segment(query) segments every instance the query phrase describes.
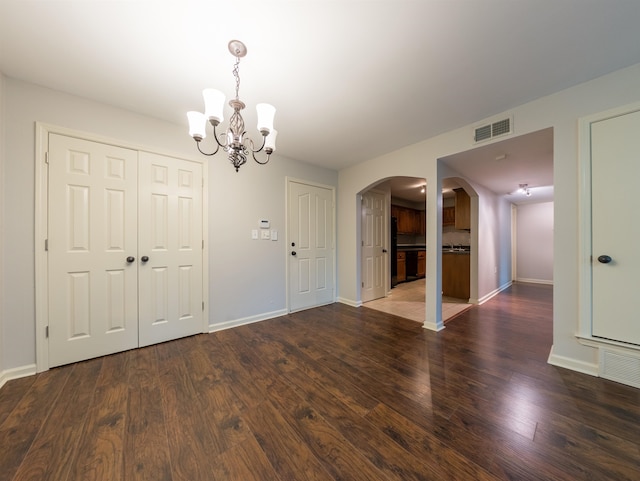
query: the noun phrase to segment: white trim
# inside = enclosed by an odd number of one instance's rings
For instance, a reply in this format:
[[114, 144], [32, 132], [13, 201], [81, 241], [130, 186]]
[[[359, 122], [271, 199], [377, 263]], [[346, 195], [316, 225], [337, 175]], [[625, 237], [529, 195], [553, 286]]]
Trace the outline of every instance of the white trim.
[[504, 290], [510, 287], [513, 283], [512, 281], [508, 281], [508, 282], [479, 299], [469, 299], [469, 304], [475, 304], [480, 305], [486, 302]]
[[4, 307], [6, 304], [4, 301], [4, 248], [5, 231], [4, 208], [7, 204], [7, 199], [5, 198], [4, 167], [5, 148], [6, 144], [5, 139], [4, 88], [4, 76], [0, 71], [0, 186], [2, 186], [2, 193], [0, 193], [0, 209], [0, 386], [2, 386], [4, 360], [3, 355], [6, 351], [4, 344], [4, 330], [5, 316]]
[[579, 227], [578, 240], [578, 331], [577, 336], [584, 339], [590, 339], [596, 342], [602, 342], [591, 337], [592, 331], [592, 245], [591, 202], [592, 198], [591, 187], [591, 124], [600, 121], [616, 117], [640, 110], [640, 102], [637, 102], [580, 118], [578, 120], [578, 198], [579, 214], [578, 223]]
[[7, 382], [11, 380], [29, 376], [36, 374], [36, 364], [28, 364], [30, 365], [23, 366], [16, 368], [9, 369], [4, 371], [0, 371], [0, 389]]
[[211, 333], [236, 327], [254, 323], [278, 317], [287, 315], [288, 313], [286, 309], [280, 309], [282, 310], [273, 311], [243, 318], [209, 325], [209, 329], [208, 332]]
[[538, 279], [524, 278], [517, 278], [514, 282], [523, 283], [543, 284], [546, 285], [553, 285], [553, 280]]
[[579, 372], [593, 376], [598, 377], [599, 373], [599, 363], [589, 363], [571, 358], [555, 354], [554, 351], [554, 346], [552, 346], [547, 362], [552, 365], [563, 368]]
[[[336, 188], [333, 186], [297, 178], [285, 176], [285, 201], [286, 211], [285, 218], [286, 244], [285, 267], [285, 283], [286, 287], [285, 298], [286, 313], [293, 312], [291, 309], [289, 267], [290, 260], [289, 247], [291, 242], [289, 229], [290, 225], [290, 206], [289, 202], [290, 198], [290, 187], [291, 183], [297, 183], [319, 188], [330, 190], [332, 194], [332, 220], [333, 224], [332, 229], [333, 271], [333, 291], [332, 302], [336, 302], [337, 288], [337, 260], [336, 249], [337, 229], [336, 200]], [[324, 304], [320, 304], [312, 307], [317, 307]]]
[[640, 345], [636, 345], [608, 339], [589, 336], [583, 336], [579, 334], [576, 334], [576, 338], [581, 344], [599, 349], [605, 348], [609, 348], [613, 347], [621, 349], [627, 352], [633, 352], [637, 353], [640, 349]]
[[425, 321], [422, 325], [423, 328], [429, 330], [436, 332], [438, 332], [444, 329], [445, 329], [445, 327], [444, 322], [432, 323], [425, 320]]
[[35, 157], [35, 254], [35, 299], [36, 333], [36, 372], [49, 370], [48, 341], [45, 334], [48, 323], [48, 257], [44, 247], [48, 232], [47, 214], [48, 210], [48, 166], [46, 162], [46, 154], [48, 150], [48, 139], [50, 133], [58, 134], [150, 153], [196, 162], [202, 165], [203, 182], [202, 201], [202, 218], [204, 248], [203, 253], [203, 299], [204, 303], [202, 333], [209, 332], [209, 281], [208, 272], [209, 254], [208, 223], [209, 214], [208, 209], [208, 163], [204, 157], [192, 157], [160, 150], [151, 147], [139, 145], [94, 134], [40, 122], [36, 122]]
[[337, 302], [353, 307], [357, 308], [362, 306], [363, 305], [362, 301], [356, 301], [348, 299], [341, 297], [337, 297]]

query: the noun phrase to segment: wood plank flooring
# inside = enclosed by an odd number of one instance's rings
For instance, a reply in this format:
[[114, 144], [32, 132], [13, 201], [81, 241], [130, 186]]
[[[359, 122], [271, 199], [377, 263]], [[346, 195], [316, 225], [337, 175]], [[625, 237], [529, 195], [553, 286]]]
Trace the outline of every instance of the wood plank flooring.
[[640, 390], [547, 365], [552, 339], [551, 287], [517, 284], [482, 306], [475, 306], [454, 318], [440, 334], [425, 330], [418, 323], [370, 309], [335, 304], [221, 332], [197, 336], [62, 367], [38, 375], [8, 382], [0, 391], [0, 481], [50, 480], [55, 481], [101, 480], [198, 481], [227, 480], [249, 481], [536, 480], [638, 480], [640, 475]]

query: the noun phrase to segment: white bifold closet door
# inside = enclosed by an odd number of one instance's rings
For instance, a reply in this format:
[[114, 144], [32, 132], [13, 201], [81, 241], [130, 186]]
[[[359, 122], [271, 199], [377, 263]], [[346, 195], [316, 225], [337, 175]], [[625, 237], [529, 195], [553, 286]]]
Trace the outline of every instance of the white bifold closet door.
[[202, 332], [202, 165], [197, 163], [57, 134], [49, 134], [48, 254], [49, 330], [49, 367], [61, 365]]

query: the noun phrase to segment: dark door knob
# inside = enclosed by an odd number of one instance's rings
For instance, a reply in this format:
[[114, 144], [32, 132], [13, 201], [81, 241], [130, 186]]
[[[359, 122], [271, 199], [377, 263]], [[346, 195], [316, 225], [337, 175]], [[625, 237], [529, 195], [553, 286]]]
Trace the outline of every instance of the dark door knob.
[[296, 254], [296, 251], [292, 251], [291, 254], [292, 256], [296, 256], [297, 252]]
[[126, 258], [126, 262], [129, 263], [133, 263], [135, 260], [135, 258], [131, 256], [130, 256]]
[[293, 247], [295, 247], [295, 242], [292, 242], [291, 245]]
[[149, 257], [147, 256], [142, 256], [141, 259], [142, 262], [147, 262], [149, 259]]
[[387, 253], [387, 249], [382, 249], [382, 251], [383, 253]]
[[606, 264], [611, 262], [612, 260], [612, 258], [610, 256], [606, 255], [601, 255], [596, 259], [601, 263]]

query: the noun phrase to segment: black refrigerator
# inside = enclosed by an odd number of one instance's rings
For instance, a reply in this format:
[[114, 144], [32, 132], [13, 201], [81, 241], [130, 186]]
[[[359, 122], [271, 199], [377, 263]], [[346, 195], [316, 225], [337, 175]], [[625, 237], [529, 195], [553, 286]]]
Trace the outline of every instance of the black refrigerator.
[[391, 266], [391, 288], [395, 287], [398, 283], [397, 278], [397, 217], [391, 217], [391, 250], [390, 248], [391, 256], [390, 262]]

